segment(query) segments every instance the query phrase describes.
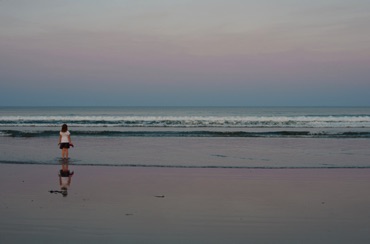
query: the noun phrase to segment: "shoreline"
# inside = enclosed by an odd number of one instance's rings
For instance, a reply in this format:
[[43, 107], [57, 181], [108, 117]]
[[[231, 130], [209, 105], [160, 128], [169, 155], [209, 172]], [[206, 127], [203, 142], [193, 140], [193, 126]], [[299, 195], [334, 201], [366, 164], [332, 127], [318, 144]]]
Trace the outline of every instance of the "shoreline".
[[[331, 170], [348, 170], [353, 169], [364, 170], [369, 169], [370, 171], [370, 166], [324, 166], [326, 165], [320, 166], [227, 166], [199, 165], [201, 166], [193, 165], [172, 165], [144, 164], [110, 164], [102, 163], [100, 164], [96, 163], [92, 164], [84, 163], [77, 163], [73, 160], [70, 160], [70, 165], [74, 167], [95, 167], [118, 168], [126, 168], [130, 169], [139, 168], [146, 169], [144, 168], [155, 169], [195, 169], [205, 169], [236, 170], [316, 170], [320, 169]], [[60, 165], [63, 159], [57, 159], [58, 163], [42, 162], [37, 162], [29, 161], [31, 162], [21, 161], [14, 161], [0, 160], [0, 165], [41, 166], [39, 167], [48, 166], [56, 166]]]
[[50, 193], [50, 190], [58, 190], [58, 171], [61, 165], [16, 165], [0, 164], [0, 169], [4, 174], [1, 179], [0, 192], [0, 239], [2, 243], [42, 242], [65, 243], [66, 239], [70, 242], [88, 241], [94, 243], [105, 241], [116, 243], [124, 242], [137, 243], [243, 243], [247, 242], [256, 243], [368, 243], [370, 239], [370, 219], [367, 214], [370, 209], [370, 198], [368, 191], [370, 184], [370, 169], [229, 169], [110, 167], [101, 166], [91, 167], [70, 165], [70, 170], [74, 171], [68, 196], [63, 198], [61, 194]]

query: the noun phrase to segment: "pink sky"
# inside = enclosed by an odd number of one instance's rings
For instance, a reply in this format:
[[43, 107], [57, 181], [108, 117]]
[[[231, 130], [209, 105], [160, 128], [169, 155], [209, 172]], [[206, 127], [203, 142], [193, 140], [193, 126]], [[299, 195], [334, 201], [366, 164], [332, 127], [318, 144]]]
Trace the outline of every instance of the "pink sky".
[[66, 105], [277, 105], [370, 105], [370, 33], [368, 29], [370, 4], [363, 1], [298, 1], [261, 1], [257, 2], [233, 0], [229, 1], [133, 1], [111, 2], [91, 1], [68, 1], [58, 2], [37, 0], [33, 1], [0, 1], [0, 78], [1, 84], [0, 105], [30, 105], [59, 104], [54, 100], [68, 97]]

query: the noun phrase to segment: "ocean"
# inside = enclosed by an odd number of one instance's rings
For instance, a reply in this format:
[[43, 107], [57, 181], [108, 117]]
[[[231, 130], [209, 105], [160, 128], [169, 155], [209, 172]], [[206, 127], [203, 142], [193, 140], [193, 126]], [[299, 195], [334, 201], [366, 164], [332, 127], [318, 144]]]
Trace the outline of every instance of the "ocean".
[[68, 124], [75, 147], [69, 150], [70, 163], [75, 165], [129, 167], [219, 168], [370, 168], [370, 107], [0, 107], [0, 164], [32, 164], [49, 165], [58, 164], [61, 156], [58, 144], [59, 131], [63, 123]]

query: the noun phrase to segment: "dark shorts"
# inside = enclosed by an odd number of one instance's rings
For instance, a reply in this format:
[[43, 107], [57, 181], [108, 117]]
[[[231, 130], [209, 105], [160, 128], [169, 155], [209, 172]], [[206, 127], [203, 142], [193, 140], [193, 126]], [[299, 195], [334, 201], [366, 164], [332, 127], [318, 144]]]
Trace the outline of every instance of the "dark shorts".
[[64, 177], [68, 177], [73, 175], [73, 170], [72, 173], [68, 170], [66, 171], [60, 170], [59, 176]]
[[68, 143], [60, 143], [60, 149], [67, 148], [67, 149], [70, 148], [70, 144]]

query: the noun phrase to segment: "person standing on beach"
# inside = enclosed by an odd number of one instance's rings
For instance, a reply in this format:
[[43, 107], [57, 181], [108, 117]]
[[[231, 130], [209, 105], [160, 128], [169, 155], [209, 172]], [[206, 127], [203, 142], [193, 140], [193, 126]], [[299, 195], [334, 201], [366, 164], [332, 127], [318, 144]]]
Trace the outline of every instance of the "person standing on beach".
[[59, 142], [58, 144], [60, 148], [62, 151], [62, 159], [68, 159], [68, 150], [70, 147], [71, 145], [73, 148], [73, 145], [71, 141], [70, 133], [68, 130], [68, 128], [67, 124], [63, 124], [60, 133]]

